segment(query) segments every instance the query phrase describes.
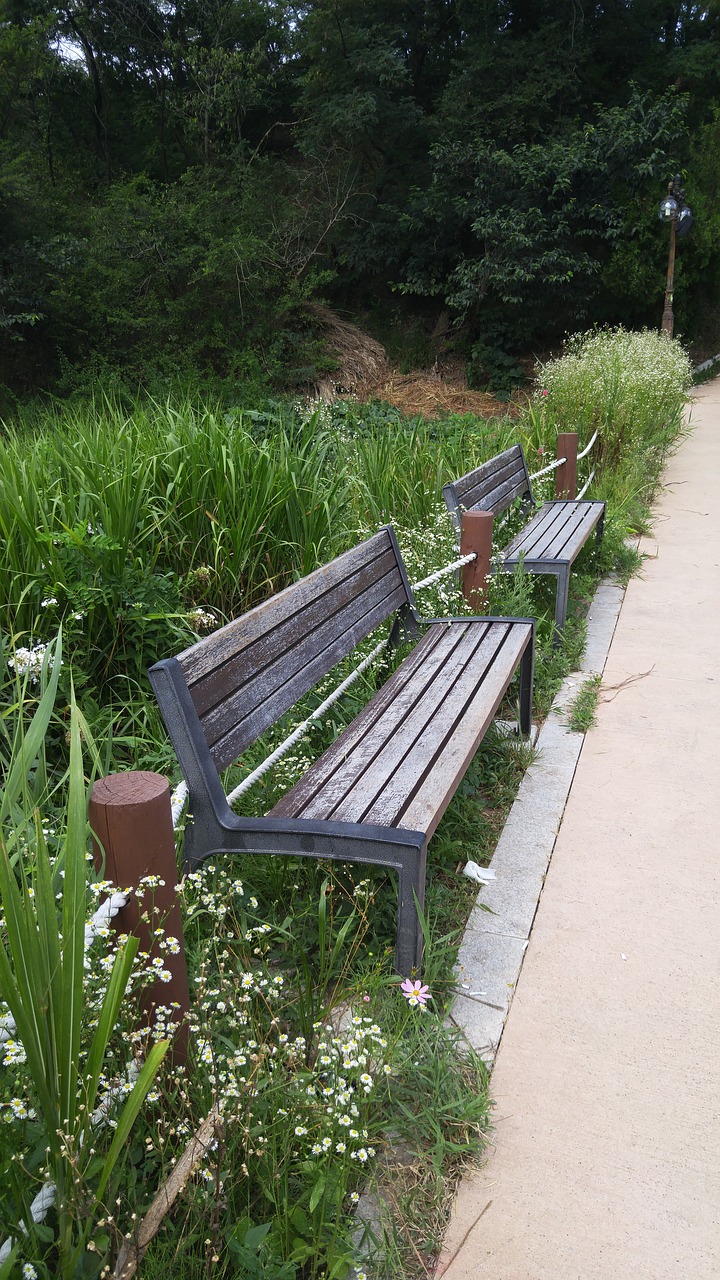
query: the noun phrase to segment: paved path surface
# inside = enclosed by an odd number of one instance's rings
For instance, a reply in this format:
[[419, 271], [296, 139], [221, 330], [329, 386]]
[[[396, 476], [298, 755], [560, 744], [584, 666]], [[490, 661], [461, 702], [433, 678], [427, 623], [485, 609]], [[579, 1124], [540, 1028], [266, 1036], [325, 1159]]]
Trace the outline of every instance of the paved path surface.
[[720, 463], [720, 380], [701, 387], [692, 410], [693, 432], [668, 465], [652, 538], [641, 548], [652, 557], [629, 586], [606, 665], [598, 721], [583, 747], [494, 1070], [495, 1132], [484, 1170], [462, 1185], [438, 1273], [449, 1280], [719, 1280], [720, 1264], [720, 538], [718, 534]]

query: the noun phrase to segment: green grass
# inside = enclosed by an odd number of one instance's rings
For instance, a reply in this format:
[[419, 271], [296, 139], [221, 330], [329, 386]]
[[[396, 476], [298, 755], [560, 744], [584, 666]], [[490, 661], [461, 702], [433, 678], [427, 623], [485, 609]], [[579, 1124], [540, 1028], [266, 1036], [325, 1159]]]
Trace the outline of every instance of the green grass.
[[[268, 404], [251, 410], [226, 404], [105, 397], [24, 411], [6, 426], [0, 448], [0, 530], [7, 548], [0, 574], [0, 681], [5, 709], [0, 716], [0, 768], [9, 778], [19, 751], [18, 720], [30, 722], [43, 689], [27, 683], [22, 695], [8, 658], [51, 641], [63, 620], [65, 665], [57, 671], [58, 697], [43, 740], [24, 761], [14, 819], [23, 843], [5, 826], [2, 837], [15, 858], [31, 857], [38, 810], [52, 860], [63, 856], [70, 738], [84, 737], [92, 776], [122, 768], [152, 768], [177, 781], [177, 768], [146, 679], [146, 665], [193, 642], [193, 609], [212, 611], [219, 622], [246, 609], [392, 519], [413, 582], [457, 554], [440, 487], [520, 439], [533, 472], [554, 455], [557, 431], [579, 428], [581, 446], [599, 425], [601, 440], [591, 495], [609, 503], [603, 545], [588, 545], [575, 565], [564, 642], [552, 646], [555, 579], [518, 572], [491, 576], [489, 608], [495, 614], [536, 618], [535, 718], [542, 718], [583, 649], [587, 606], [599, 577], [612, 571], [625, 580], [639, 565], [627, 535], [644, 531], [664, 460], [682, 432], [683, 353], [655, 335], [595, 334], [574, 343], [566, 359], [544, 370], [546, 396], [537, 395], [519, 422], [451, 416], [444, 421], [407, 420], [390, 406]], [[319, 1087], [317, 1026], [351, 1013], [376, 1019], [386, 1043], [371, 1050], [375, 1075], [385, 1054], [391, 1075], [380, 1078], [370, 1101], [357, 1089], [358, 1110], [375, 1151], [382, 1200], [393, 1211], [384, 1225], [386, 1276], [425, 1276], [440, 1243], [447, 1197], [465, 1165], [479, 1159], [488, 1123], [486, 1074], [481, 1062], [459, 1055], [442, 1019], [453, 996], [453, 959], [476, 889], [458, 873], [467, 857], [488, 862], [529, 758], [527, 748], [490, 731], [429, 844], [423, 976], [433, 991], [429, 1012], [407, 1007], [391, 975], [397, 887], [384, 872], [294, 858], [237, 857], [183, 889], [196, 1051], [188, 1076], [162, 1070], [158, 1102], [143, 1111], [113, 1170], [112, 1197], [121, 1201], [103, 1227], [99, 1255], [83, 1258], [84, 1275], [98, 1275], [134, 1214], [141, 1214], [197, 1123], [219, 1096], [230, 1100], [226, 1125], [199, 1178], [191, 1180], [143, 1263], [144, 1276], [260, 1276], [268, 1280], [341, 1280], [351, 1256], [352, 1200], [369, 1170], [338, 1151], [323, 1173], [296, 1126], [319, 1139], [325, 1120], [306, 1086]], [[382, 658], [297, 748], [242, 799], [244, 812], [264, 814], [356, 714], [404, 654]], [[4, 1235], [23, 1216], [44, 1145], [35, 1119], [21, 1132], [5, 1125], [0, 1165], [8, 1189], [0, 1220]], [[312, 710], [358, 661], [355, 654], [249, 750], [224, 778], [228, 790]], [[419, 611], [428, 618], [465, 612], [453, 578], [419, 594]], [[49, 1275], [57, 1260], [53, 1219], [22, 1248]], [[0, 1077], [4, 1100], [33, 1092], [20, 1066]], [[517, 685], [500, 711], [507, 720], [516, 716]], [[537, 482], [538, 499], [552, 495], [552, 475]], [[72, 724], [70, 675], [80, 704]], [[413, 1153], [411, 1161], [398, 1160], [398, 1144]], [[100, 1168], [88, 1164], [90, 1192]], [[121, 1073], [124, 1042], [115, 1048]]]
[[585, 680], [578, 692], [568, 705], [567, 710], [567, 721], [569, 726], [573, 731], [585, 733], [594, 725], [602, 679], [601, 675], [594, 675]]

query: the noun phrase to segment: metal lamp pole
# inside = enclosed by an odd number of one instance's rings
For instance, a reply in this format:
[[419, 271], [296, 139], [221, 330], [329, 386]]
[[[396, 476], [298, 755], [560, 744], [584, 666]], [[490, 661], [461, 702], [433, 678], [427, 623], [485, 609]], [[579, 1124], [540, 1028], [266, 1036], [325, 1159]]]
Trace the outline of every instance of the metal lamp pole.
[[661, 326], [661, 331], [666, 333], [672, 339], [674, 327], [673, 302], [674, 278], [676, 243], [677, 205], [674, 189], [677, 184], [677, 179], [669, 184], [667, 206], [672, 202], [676, 207], [669, 212], [668, 218], [670, 225], [670, 239], [665, 298]]
[[665, 298], [661, 326], [661, 330], [672, 339], [674, 326], [673, 303], [676, 239], [687, 235], [693, 222], [692, 213], [685, 199], [685, 194], [680, 185], [680, 173], [669, 183], [667, 196], [660, 203], [658, 214], [660, 220], [670, 225], [670, 240]]

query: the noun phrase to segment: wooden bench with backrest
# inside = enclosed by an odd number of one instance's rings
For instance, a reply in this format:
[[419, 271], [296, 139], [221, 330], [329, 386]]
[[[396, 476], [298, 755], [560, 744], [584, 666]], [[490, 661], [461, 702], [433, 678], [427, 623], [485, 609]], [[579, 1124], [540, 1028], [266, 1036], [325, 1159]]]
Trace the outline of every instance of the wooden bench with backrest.
[[[424, 906], [426, 846], [519, 667], [521, 731], [528, 734], [531, 726], [534, 630], [533, 620], [478, 617], [420, 620], [393, 529], [388, 527], [176, 656], [158, 663], [148, 672], [189, 791], [189, 818], [185, 833], [184, 860], [187, 869], [218, 853], [281, 854], [377, 865], [397, 870], [399, 899], [396, 968], [406, 976], [421, 963], [422, 935], [415, 903]], [[372, 632], [392, 618], [393, 640], [402, 634], [417, 642], [395, 671], [335, 742], [265, 817], [244, 817], [230, 810], [220, 774]]]
[[[556, 639], [562, 632], [566, 623], [570, 573], [573, 563], [594, 530], [598, 544], [602, 537], [606, 503], [592, 500], [557, 499], [545, 502], [501, 553], [503, 571], [511, 572], [521, 563], [527, 572], [554, 575], [556, 580], [555, 631]], [[457, 480], [444, 486], [443, 492], [460, 544], [462, 540], [462, 517], [465, 512], [485, 512], [498, 517], [519, 498], [526, 511], [536, 507], [523, 449], [518, 443]]]

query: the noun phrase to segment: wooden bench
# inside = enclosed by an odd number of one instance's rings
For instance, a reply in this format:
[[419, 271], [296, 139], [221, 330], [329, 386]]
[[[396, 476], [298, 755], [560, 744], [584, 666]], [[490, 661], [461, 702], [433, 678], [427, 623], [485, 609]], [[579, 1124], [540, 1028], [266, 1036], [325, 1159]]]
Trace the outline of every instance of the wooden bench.
[[[405, 976], [420, 964], [422, 936], [415, 904], [423, 906], [427, 844], [469, 764], [519, 665], [521, 731], [531, 732], [534, 625], [532, 620], [469, 617], [421, 621], [393, 530], [385, 529], [178, 655], [152, 666], [150, 678], [189, 790], [189, 820], [185, 832], [184, 861], [190, 869], [214, 853], [279, 854], [379, 865], [397, 870], [399, 898], [396, 967]], [[401, 635], [418, 640], [406, 658], [351, 724], [267, 816], [240, 817], [230, 809], [219, 775], [366, 637], [392, 617], [395, 639]]]
[[[541, 574], [553, 574], [556, 578], [555, 634], [558, 639], [566, 622], [570, 572], [573, 564], [594, 529], [598, 543], [602, 537], [606, 504], [601, 501], [559, 499], [545, 502], [502, 552], [502, 570], [512, 572], [521, 562], [526, 571]], [[443, 487], [443, 494], [461, 544], [463, 513], [481, 511], [497, 517], [519, 498], [527, 510], [536, 507], [522, 445], [517, 444], [486, 462], [470, 473]], [[488, 534], [488, 548], [491, 535], [491, 525]]]

